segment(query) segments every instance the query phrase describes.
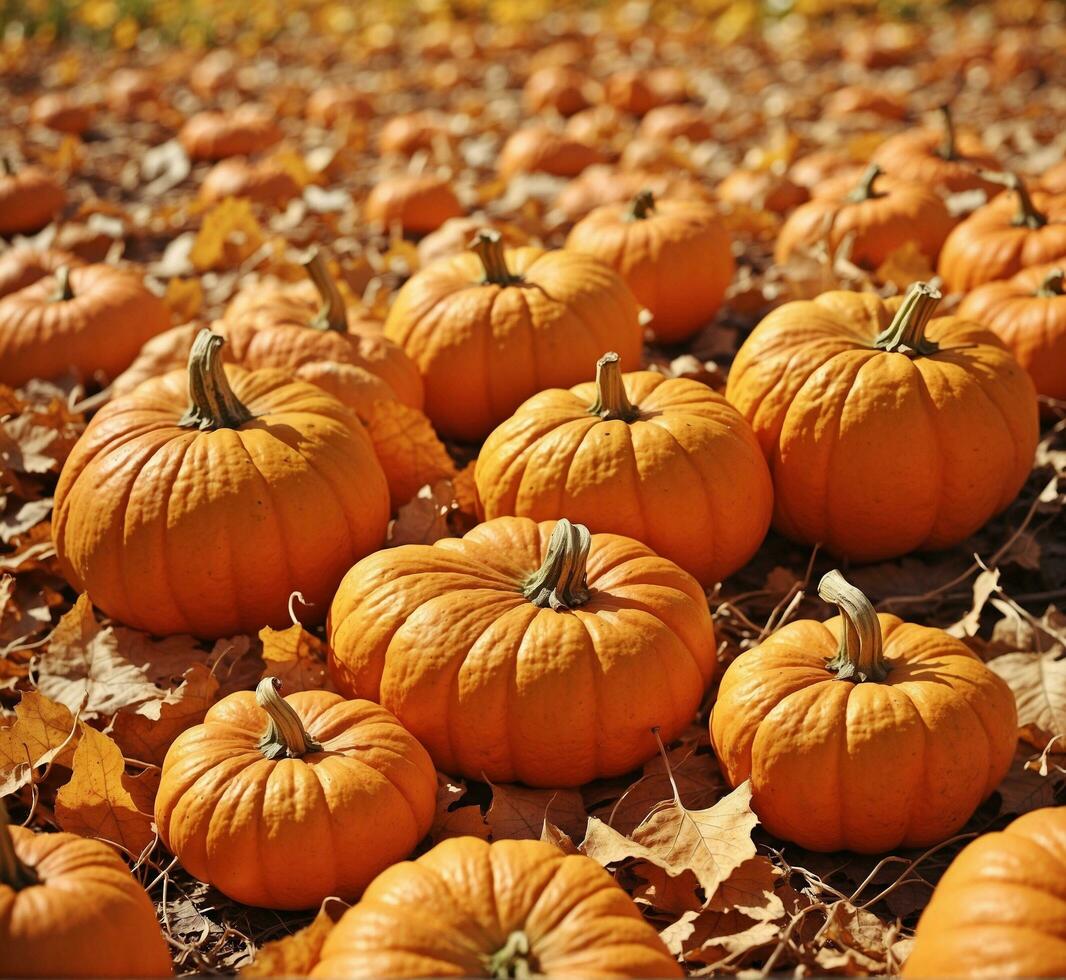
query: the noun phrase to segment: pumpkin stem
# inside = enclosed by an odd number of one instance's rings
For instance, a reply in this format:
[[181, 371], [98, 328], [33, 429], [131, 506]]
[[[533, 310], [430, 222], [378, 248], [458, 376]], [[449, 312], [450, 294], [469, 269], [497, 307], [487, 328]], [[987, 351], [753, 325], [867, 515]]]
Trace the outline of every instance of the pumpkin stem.
[[873, 187], [874, 181], [883, 172], [877, 163], [871, 163], [860, 179], [857, 185], [848, 195], [846, 199], [848, 203], [860, 203], [876, 196]]
[[1024, 182], [1018, 175], [1012, 172], [999, 173], [983, 171], [979, 175], [989, 181], [1003, 186], [1017, 194], [1018, 208], [1012, 221], [1013, 226], [1034, 229], [1042, 227], [1047, 224], [1047, 216], [1038, 210], [1035, 206]]
[[942, 296], [941, 292], [929, 283], [917, 282], [912, 284], [891, 322], [876, 338], [874, 344], [876, 348], [890, 352], [900, 352], [918, 356], [935, 353], [938, 349], [938, 343], [927, 339], [923, 333]]
[[234, 393], [225, 374], [220, 352], [225, 339], [208, 328], [204, 328], [197, 336], [191, 349], [188, 363], [190, 405], [178, 424], [184, 428], [197, 428], [205, 431], [227, 428], [235, 429], [252, 420], [253, 415]]
[[1056, 268], [1049, 271], [1035, 294], [1041, 297], [1055, 297], [1064, 295], [1066, 292], [1066, 287], [1064, 287], [1064, 272], [1063, 268]]
[[956, 135], [950, 105], [946, 103], [938, 108], [941, 115], [944, 132], [944, 137], [936, 152], [943, 159], [947, 161], [953, 161], [958, 159], [956, 144]]
[[536, 606], [560, 611], [572, 609], [585, 603], [589, 598], [587, 583], [586, 567], [591, 543], [591, 534], [586, 526], [561, 518], [553, 530], [543, 564], [526, 582], [523, 594]]
[[649, 189], [643, 189], [633, 199], [628, 215], [629, 219], [634, 220], [641, 220], [645, 219], [656, 210], [656, 204], [653, 192]]
[[818, 586], [818, 594], [824, 601], [836, 604], [843, 621], [840, 644], [837, 655], [826, 663], [827, 670], [836, 674], [836, 679], [859, 683], [869, 681], [879, 682], [885, 679], [891, 667], [884, 658], [881, 627], [874, 607], [861, 591], [849, 583], [838, 570], [832, 570], [823, 577]]
[[5, 154], [0, 154], [0, 171], [7, 176], [16, 176], [16, 170], [13, 161]]
[[522, 278], [511, 273], [506, 263], [503, 239], [500, 233], [493, 229], [485, 229], [478, 232], [467, 246], [478, 255], [483, 265], [485, 274], [483, 283], [506, 286], [521, 282]]
[[70, 267], [66, 265], [61, 265], [56, 270], [54, 274], [56, 281], [56, 288], [50, 298], [55, 302], [68, 301], [74, 298], [74, 293], [70, 281]]
[[4, 802], [0, 798], [0, 885], [5, 885], [16, 891], [38, 884], [39, 878], [36, 872], [19, 858], [15, 851], [13, 838], [9, 830], [9, 816]]
[[304, 268], [315, 286], [322, 300], [322, 306], [310, 324], [311, 328], [347, 333], [348, 325], [346, 305], [335, 281], [329, 271], [327, 263], [321, 252], [315, 249], [310, 257], [304, 264]]
[[623, 376], [620, 367], [620, 356], [614, 352], [608, 352], [597, 361], [596, 384], [597, 393], [596, 400], [589, 408], [589, 413], [596, 415], [604, 420], [619, 420], [630, 422], [639, 417], [639, 411], [629, 400], [625, 390]]
[[322, 751], [322, 746], [311, 737], [304, 727], [297, 713], [280, 694], [281, 681], [276, 677], [265, 677], [258, 685], [255, 692], [257, 704], [268, 714], [268, 725], [258, 744], [258, 748], [267, 759], [298, 758], [309, 752]]
[[497, 980], [527, 980], [537, 974], [530, 951], [529, 939], [524, 931], [516, 930], [509, 935], [504, 945], [495, 953], [485, 958], [485, 964], [488, 976]]

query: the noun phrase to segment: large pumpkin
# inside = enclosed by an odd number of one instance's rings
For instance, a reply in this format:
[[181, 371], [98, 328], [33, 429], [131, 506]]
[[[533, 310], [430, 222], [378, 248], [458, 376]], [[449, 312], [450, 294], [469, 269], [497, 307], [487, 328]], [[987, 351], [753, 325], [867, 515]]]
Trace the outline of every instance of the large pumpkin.
[[1011, 823], [1005, 830], [981, 835], [957, 856], [939, 882], [918, 923], [913, 949], [904, 966], [903, 977], [1063, 977], [1066, 971], [1066, 807], [1049, 807], [1025, 814]]
[[594, 255], [619, 272], [638, 300], [654, 315], [650, 327], [658, 340], [668, 343], [685, 340], [715, 316], [735, 270], [730, 236], [714, 206], [703, 201], [666, 199], [657, 203], [651, 190], [644, 190], [628, 205], [609, 205], [596, 209], [573, 227], [566, 241], [566, 248]]
[[711, 737], [722, 771], [732, 786], [751, 779], [752, 805], [766, 829], [773, 835], [811, 850], [874, 853], [932, 845], [956, 833], [1007, 774], [1017, 742], [1015, 702], [1011, 690], [960, 641], [940, 630], [902, 622], [897, 616], [878, 615], [865, 596], [834, 570], [819, 585], [820, 598], [838, 605], [841, 615], [825, 623], [805, 619], [788, 624], [736, 659], [723, 674], [711, 719]]
[[703, 591], [693, 578], [634, 539], [590, 533], [564, 520], [539, 524], [527, 518], [500, 518], [477, 526], [463, 538], [388, 549], [359, 562], [344, 579], [332, 604], [328, 626], [331, 676], [340, 692], [381, 702], [426, 746], [439, 769], [470, 778], [544, 786], [571, 786], [629, 771], [656, 753], [655, 726], [669, 742], [690, 722], [715, 668], [714, 633]]
[[319, 905], [328, 895], [354, 900], [383, 869], [408, 855], [428, 830], [434, 815], [437, 776], [425, 749], [381, 706], [362, 700], [346, 700], [331, 691], [304, 691], [282, 698], [278, 679], [268, 676], [256, 689], [229, 695], [211, 707], [203, 722], [180, 734], [167, 751], [155, 804], [155, 819], [162, 840], [190, 873], [244, 904], [281, 909], [301, 909]]
[[774, 525], [788, 537], [858, 561], [874, 561], [921, 549], [946, 548], [962, 541], [1013, 500], [1029, 475], [1038, 436], [1035, 390], [1027, 374], [993, 333], [973, 322], [951, 316], [931, 319], [941, 294], [921, 282], [912, 286], [904, 300], [886, 303], [870, 293], [828, 292], [811, 301], [791, 302], [773, 311], [757, 326], [739, 350], [729, 376], [726, 396], [751, 423], [770, 465], [775, 491]]
[[67, 833], [35, 833], [23, 827], [8, 825], [7, 809], [0, 800], [0, 975], [7, 977], [64, 977], [117, 978], [166, 977], [172, 975], [171, 956], [156, 919], [153, 903], [111, 846]]
[[327, 938], [320, 961], [311, 972], [313, 978], [524, 977], [678, 977], [681, 969], [630, 898], [602, 867], [583, 855], [567, 854], [547, 842], [528, 840], [503, 840], [491, 844], [471, 836], [446, 840], [415, 861], [395, 865], [375, 880], [359, 904], [346, 912]]
[[597, 362], [596, 381], [565, 390], [551, 389], [533, 396], [489, 436], [477, 460], [475, 475], [480, 505], [488, 519], [512, 514], [543, 521], [567, 515], [596, 531], [627, 535], [641, 541], [710, 587], [745, 564], [761, 544], [772, 517], [771, 479], [751, 427], [726, 400], [706, 386], [690, 379], [668, 379], [656, 372], [621, 373], [618, 356], [610, 352]]
[[643, 342], [637, 301], [618, 274], [597, 259], [568, 250], [545, 251], [531, 246], [505, 251], [499, 232], [482, 232], [471, 245], [473, 251], [436, 262], [415, 274], [399, 291], [386, 320], [385, 335], [403, 346], [419, 367], [426, 386], [426, 413], [444, 435], [472, 441], [482, 439], [531, 395], [546, 388], [575, 384], [585, 376], [587, 366], [607, 348], [619, 351], [624, 367], [638, 367]]
[[174, 372], [149, 381], [103, 408], [85, 430], [64, 466], [55, 495], [53, 535], [61, 567], [69, 582], [109, 615], [129, 625], [160, 635], [187, 633], [207, 638], [257, 632], [262, 626], [288, 623], [288, 596], [299, 590], [321, 617], [338, 582], [352, 562], [383, 544], [389, 512], [387, 484], [365, 431], [356, 416], [330, 395], [281, 371], [232, 371], [232, 387], [219, 358], [222, 338], [204, 330], [192, 348], [188, 372]]

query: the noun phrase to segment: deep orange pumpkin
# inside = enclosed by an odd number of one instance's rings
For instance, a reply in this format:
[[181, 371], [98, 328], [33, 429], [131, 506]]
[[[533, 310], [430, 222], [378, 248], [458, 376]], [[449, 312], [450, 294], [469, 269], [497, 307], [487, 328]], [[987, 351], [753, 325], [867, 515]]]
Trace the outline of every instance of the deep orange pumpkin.
[[516, 131], [508, 138], [501, 151], [497, 163], [497, 169], [501, 178], [507, 179], [521, 173], [534, 173], [539, 172], [568, 177], [575, 176], [591, 165], [604, 162], [605, 156], [597, 149], [543, 125], [531, 125]]
[[364, 219], [384, 230], [398, 224], [404, 234], [422, 235], [437, 230], [446, 220], [464, 215], [464, 210], [449, 182], [442, 177], [430, 174], [418, 175], [404, 174], [383, 179], [374, 186], [364, 203]]
[[276, 208], [283, 208], [290, 200], [301, 195], [301, 187], [289, 172], [269, 160], [253, 164], [239, 157], [230, 157], [217, 163], [206, 175], [200, 189], [200, 197], [207, 202], [217, 202], [229, 197], [244, 198]]
[[242, 104], [231, 112], [225, 113], [209, 111], [197, 113], [186, 122], [177, 137], [193, 161], [216, 161], [233, 156], [247, 156], [269, 148], [281, 139], [282, 133], [269, 109], [251, 104]]
[[55, 178], [39, 167], [33, 166], [24, 167], [17, 171], [7, 157], [0, 156], [0, 235], [26, 234], [38, 231], [50, 223], [62, 210], [66, 201], [66, 194]]

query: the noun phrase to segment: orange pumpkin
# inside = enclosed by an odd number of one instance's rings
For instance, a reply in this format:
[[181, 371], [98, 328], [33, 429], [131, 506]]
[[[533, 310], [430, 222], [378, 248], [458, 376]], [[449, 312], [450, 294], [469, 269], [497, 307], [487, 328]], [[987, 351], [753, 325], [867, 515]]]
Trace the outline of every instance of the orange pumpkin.
[[516, 131], [508, 138], [501, 151], [497, 163], [497, 170], [501, 178], [508, 179], [520, 173], [532, 173], [541, 172], [559, 176], [575, 176], [591, 165], [604, 162], [604, 155], [594, 147], [578, 141], [542, 125], [530, 125]]
[[282, 135], [270, 110], [251, 104], [242, 104], [231, 112], [226, 113], [207, 111], [194, 114], [181, 129], [177, 137], [193, 161], [216, 161], [233, 156], [246, 156], [265, 150], [279, 141]]
[[483, 215], [475, 215], [449, 219], [442, 226], [419, 241], [417, 251], [420, 265], [424, 266], [438, 259], [456, 255], [468, 250], [470, 241], [480, 230], [488, 228], [499, 232], [506, 245], [512, 247], [531, 244], [529, 238], [519, 227], [499, 221], [493, 222], [486, 221]]
[[847, 148], [829, 147], [799, 157], [787, 170], [788, 178], [802, 187], [811, 189], [843, 171], [852, 169], [861, 163]]
[[313, 123], [324, 128], [329, 128], [346, 121], [371, 119], [374, 115], [374, 106], [371, 96], [359, 89], [348, 86], [328, 85], [314, 90], [308, 99], [305, 109], [306, 118]]
[[745, 564], [757, 550], [769, 526], [772, 509], [771, 481], [759, 447], [750, 428], [726, 400], [703, 384], [689, 379], [668, 379], [655, 372], [621, 373], [617, 355], [611, 353], [598, 360], [595, 384], [544, 391], [532, 397], [489, 436], [477, 460], [475, 476], [480, 505], [487, 519], [512, 514], [542, 520], [568, 515], [597, 531], [627, 535], [641, 541], [710, 587]]
[[876, 269], [895, 251], [908, 243], [914, 243], [925, 256], [934, 261], [955, 222], [940, 197], [923, 184], [882, 176], [879, 165], [873, 163], [856, 182], [851, 174], [842, 174], [816, 187], [810, 201], [796, 208], [782, 226], [775, 247], [775, 261], [783, 265], [796, 252], [825, 242], [832, 256], [850, 236], [852, 262]]
[[654, 315], [650, 326], [658, 341], [669, 343], [685, 340], [715, 317], [735, 270], [730, 237], [714, 205], [700, 201], [668, 199], [657, 202], [650, 190], [643, 190], [629, 206], [609, 205], [596, 209], [574, 226], [567, 238], [566, 248], [596, 256], [619, 272], [638, 300]]
[[6, 807], [0, 800], [0, 975], [7, 977], [82, 977], [112, 978], [171, 977], [171, 956], [158, 924], [153, 903], [112, 848], [97, 840], [90, 840], [68, 833], [35, 833], [23, 827], [9, 825]]
[[465, 212], [450, 184], [445, 178], [430, 174], [418, 175], [396, 175], [377, 182], [364, 202], [364, 219], [382, 229], [398, 224], [403, 232], [418, 235], [434, 231], [451, 218], [462, 216]]
[[952, 316], [931, 319], [941, 294], [921, 282], [891, 306], [870, 293], [827, 292], [812, 301], [791, 302], [769, 313], [741, 346], [730, 371], [726, 396], [751, 423], [770, 464], [775, 490], [775, 527], [788, 537], [858, 561], [882, 560], [915, 550], [944, 548], [960, 543], [1013, 500], [1028, 477], [1039, 433], [1032, 381], [995, 335], [978, 324]]
[[330, 895], [352, 901], [379, 873], [411, 852], [430, 827], [435, 809], [436, 774], [426, 750], [383, 707], [364, 700], [346, 700], [331, 691], [304, 691], [282, 698], [278, 678], [266, 677], [254, 693], [240, 690], [211, 706], [202, 723], [184, 731], [167, 750], [155, 803], [155, 819], [161, 839], [189, 872], [239, 902], [265, 908], [296, 909], [315, 907]]
[[114, 619], [158, 635], [188, 633], [202, 637], [230, 636], [288, 623], [288, 596], [299, 590], [319, 617], [346, 568], [383, 543], [390, 509], [386, 481], [363, 427], [353, 413], [330, 395], [281, 371], [232, 371], [232, 388], [220, 360], [221, 337], [204, 330], [192, 348], [188, 372], [175, 372], [147, 381], [128, 395], [110, 402], [93, 418], [65, 463], [55, 495], [53, 534], [60, 565], [67, 580]]
[[88, 130], [92, 121], [92, 111], [89, 106], [67, 93], [61, 92], [43, 94], [32, 103], [30, 114], [31, 122], [61, 133], [80, 136]]
[[956, 833], [1007, 774], [1017, 743], [1015, 702], [1011, 689], [959, 640], [940, 630], [907, 623], [892, 615], [878, 615], [864, 595], [833, 570], [819, 584], [819, 597], [838, 605], [841, 615], [825, 623], [808, 620], [791, 622], [736, 659], [722, 677], [710, 724], [712, 744], [726, 779], [734, 786], [751, 779], [752, 804], [766, 830], [775, 836], [815, 851], [849, 850], [870, 853], [930, 846]]
[[523, 88], [523, 102], [529, 115], [537, 115], [552, 109], [564, 116], [572, 116], [587, 107], [589, 103], [585, 93], [588, 83], [586, 77], [577, 69], [565, 66], [545, 66], [531, 73]]
[[607, 103], [625, 112], [638, 116], [642, 116], [663, 103], [665, 99], [649, 85], [642, 71], [635, 69], [623, 69], [612, 74], [607, 80], [604, 87], [604, 98]]
[[604, 869], [582, 854], [565, 854], [551, 844], [532, 840], [502, 840], [490, 844], [474, 837], [448, 839], [414, 861], [395, 865], [376, 879], [358, 905], [348, 910], [328, 936], [320, 961], [311, 972], [313, 978], [520, 977], [680, 977], [681, 969], [629, 897]]
[[1048, 169], [1040, 178], [1040, 187], [1049, 193], [1057, 195], [1061, 195], [1066, 194], [1066, 158], [1064, 160]]
[[652, 109], [642, 118], [639, 130], [640, 136], [645, 139], [670, 143], [680, 137], [694, 143], [710, 140], [713, 135], [712, 126], [704, 113], [694, 106], [683, 104], [667, 104]]
[[382, 154], [395, 154], [409, 157], [420, 151], [429, 151], [442, 141], [447, 142], [450, 138], [447, 127], [441, 117], [434, 113], [426, 111], [419, 111], [392, 117], [380, 130], [377, 141], [379, 150]]
[[57, 217], [66, 203], [66, 193], [56, 180], [44, 170], [35, 166], [25, 167], [18, 171], [7, 157], [0, 156], [0, 235], [33, 233], [43, 228]]
[[112, 378], [129, 365], [145, 341], [170, 326], [169, 307], [144, 286], [141, 277], [135, 271], [101, 264], [71, 268], [65, 267], [0, 300], [0, 383], [17, 386], [33, 378], [53, 378], [72, 370], [85, 377], [99, 371]]
[[710, 190], [692, 178], [668, 174], [643, 171], [621, 171], [605, 165], [593, 165], [567, 184], [553, 202], [553, 207], [570, 221], [577, 221], [598, 207], [610, 204], [627, 202], [644, 189], [651, 190], [656, 199], [666, 198], [711, 201], [713, 197]]
[[1066, 806], [1034, 810], [1014, 820], [1005, 830], [982, 835], [972, 842], [957, 856], [939, 882], [918, 923], [913, 947], [902, 972], [903, 977], [1060, 977], [1066, 974], [1066, 894], [1062, 885], [1066, 878]]
[[83, 264], [81, 259], [69, 252], [59, 249], [41, 249], [26, 245], [22, 245], [8, 250], [0, 256], [0, 298], [23, 289], [48, 275], [54, 274], [63, 266], [73, 267]]
[[440, 770], [472, 778], [550, 787], [571, 786], [629, 771], [656, 754], [655, 726], [669, 742], [688, 725], [715, 670], [714, 632], [703, 590], [689, 574], [633, 539], [597, 533], [566, 521], [537, 523], [526, 518], [501, 518], [478, 525], [462, 539], [444, 539], [432, 545], [406, 545], [382, 551], [356, 564], [340, 584], [329, 615], [330, 674], [338, 691], [382, 703], [427, 749]]
[[740, 205], [781, 214], [790, 211], [809, 200], [810, 194], [806, 187], [797, 183], [784, 173], [777, 173], [771, 170], [756, 170], [741, 168], [732, 171], [716, 188], [716, 197], [733, 205]]
[[617, 272], [592, 257], [567, 250], [546, 251], [530, 247], [505, 251], [499, 232], [482, 232], [471, 245], [472, 251], [439, 261], [419, 271], [400, 289], [386, 319], [385, 336], [401, 345], [418, 366], [425, 384], [427, 414], [442, 434], [471, 442], [483, 438], [531, 395], [546, 388], [576, 383], [585, 372], [585, 365], [608, 346], [619, 350], [624, 366], [635, 367], [640, 363], [642, 340], [638, 303]]
[[1001, 195], [975, 211], [955, 228], [945, 241], [938, 266], [938, 273], [951, 292], [966, 292], [983, 283], [1008, 278], [1025, 268], [1066, 258], [1066, 195], [1054, 196], [1038, 190], [1030, 193], [1022, 180], [1010, 173], [998, 177], [1013, 192]]
[[216, 202], [228, 198], [245, 198], [275, 208], [283, 208], [290, 200], [301, 195], [301, 187], [289, 172], [269, 160], [255, 163], [236, 157], [230, 157], [215, 164], [204, 179], [200, 189], [200, 197], [207, 202]]

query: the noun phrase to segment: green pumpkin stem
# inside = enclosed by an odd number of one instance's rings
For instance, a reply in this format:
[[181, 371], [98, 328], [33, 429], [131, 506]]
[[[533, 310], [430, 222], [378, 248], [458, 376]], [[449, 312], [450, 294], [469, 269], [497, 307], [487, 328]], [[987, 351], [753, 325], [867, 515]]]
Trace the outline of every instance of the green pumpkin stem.
[[1037, 291], [1035, 296], [1050, 298], [1061, 296], [1066, 294], [1066, 286], [1064, 286], [1064, 272], [1063, 268], [1056, 268], [1049, 271]]
[[1016, 193], [1017, 197], [1018, 208], [1012, 220], [1012, 224], [1016, 227], [1026, 227], [1032, 229], [1036, 229], [1047, 225], [1048, 217], [1037, 209], [1023, 180], [1016, 174], [1012, 172], [1005, 172], [1001, 173], [982, 171], [979, 176], [989, 181], [1000, 185]]
[[502, 236], [495, 229], [485, 229], [478, 232], [468, 245], [469, 249], [475, 252], [481, 260], [485, 273], [483, 283], [504, 286], [512, 285], [522, 281], [522, 277], [512, 274], [507, 266]]
[[504, 945], [495, 953], [485, 958], [485, 965], [488, 976], [497, 980], [527, 980], [537, 974], [530, 951], [530, 944], [526, 933], [517, 929], [509, 935]]
[[836, 674], [836, 679], [858, 683], [883, 681], [891, 668], [883, 656], [882, 634], [880, 624], [874, 607], [863, 593], [848, 582], [838, 570], [832, 570], [823, 577], [818, 586], [818, 595], [825, 601], [837, 605], [842, 619], [841, 637], [837, 655], [826, 663], [827, 670]]
[[860, 203], [876, 196], [873, 187], [874, 181], [881, 175], [882, 171], [879, 165], [872, 162], [861, 177], [855, 188], [848, 195], [846, 200], [850, 203]]
[[68, 301], [74, 298], [74, 293], [70, 281], [70, 267], [66, 265], [61, 265], [56, 270], [54, 274], [56, 281], [56, 288], [53, 293], [51, 299], [55, 302]]
[[653, 192], [649, 189], [643, 189], [634, 198], [631, 204], [628, 216], [631, 220], [644, 220], [656, 210], [656, 204]]
[[561, 611], [572, 609], [585, 603], [589, 598], [586, 569], [591, 542], [591, 534], [586, 526], [575, 524], [564, 518], [559, 520], [552, 532], [543, 565], [527, 580], [523, 593], [535, 606]]
[[954, 161], [958, 159], [958, 154], [956, 144], [956, 136], [950, 104], [944, 104], [937, 109], [941, 115], [944, 132], [943, 140], [937, 150], [937, 155], [946, 161]]
[[39, 878], [35, 871], [21, 860], [15, 852], [13, 838], [9, 828], [9, 816], [4, 802], [0, 798], [0, 885], [5, 885], [16, 891], [38, 884]]
[[604, 420], [619, 420], [630, 422], [639, 417], [639, 411], [629, 400], [625, 390], [624, 381], [620, 366], [620, 356], [614, 352], [608, 352], [597, 361], [596, 382], [596, 400], [589, 408], [589, 413], [595, 415]]
[[257, 703], [268, 715], [268, 725], [258, 744], [258, 748], [267, 759], [298, 758], [309, 752], [322, 751], [322, 746], [311, 737], [304, 727], [297, 713], [280, 694], [281, 681], [275, 677], [267, 677], [259, 682], [255, 694]]
[[224, 339], [206, 327], [197, 335], [191, 348], [188, 365], [190, 405], [179, 422], [182, 428], [195, 428], [206, 431], [227, 428], [235, 429], [252, 420], [253, 414], [238, 398], [231, 388], [222, 364], [221, 351]]
[[900, 352], [915, 356], [922, 356], [935, 353], [939, 346], [925, 337], [925, 329], [942, 297], [941, 292], [929, 283], [917, 282], [911, 285], [890, 324], [875, 338], [874, 347], [889, 352]]
[[338, 287], [330, 272], [325, 258], [319, 250], [315, 249], [308, 260], [304, 264], [304, 269], [314, 284], [322, 300], [322, 306], [310, 324], [312, 328], [343, 333], [348, 333], [348, 323], [346, 305]]

